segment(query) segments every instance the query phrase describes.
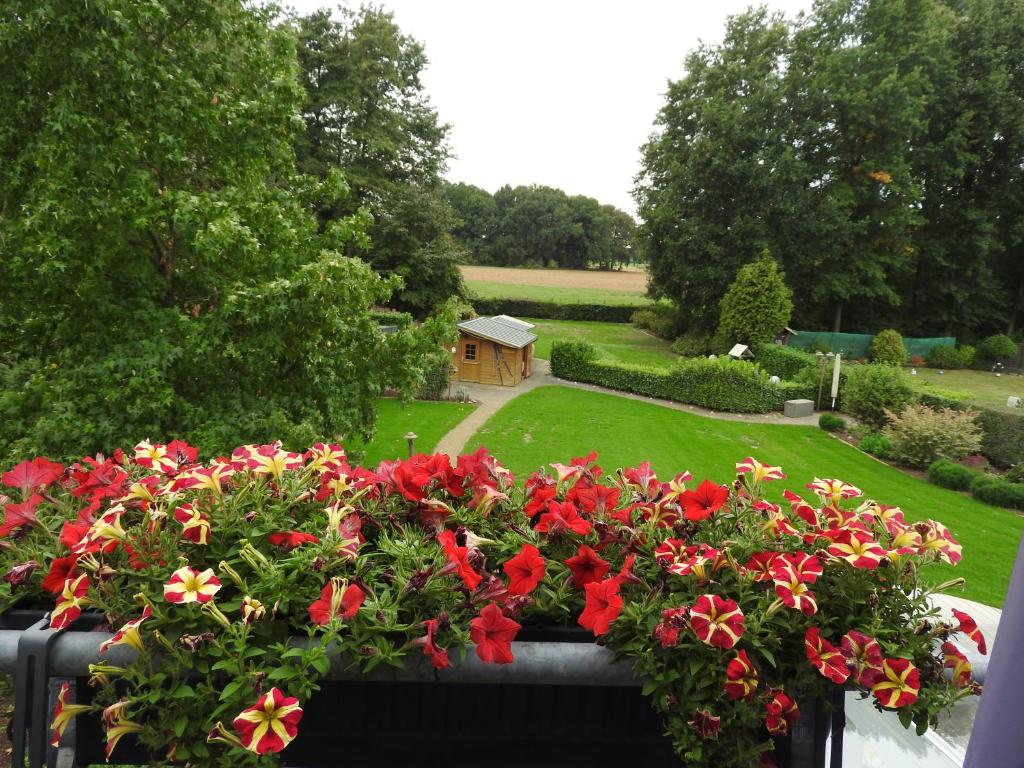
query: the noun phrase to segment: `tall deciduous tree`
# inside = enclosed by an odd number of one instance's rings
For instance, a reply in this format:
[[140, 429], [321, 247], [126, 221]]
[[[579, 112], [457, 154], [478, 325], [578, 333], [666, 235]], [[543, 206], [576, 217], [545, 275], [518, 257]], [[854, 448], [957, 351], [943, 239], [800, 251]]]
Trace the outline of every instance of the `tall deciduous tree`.
[[446, 125], [441, 124], [421, 82], [421, 74], [428, 62], [422, 45], [402, 32], [390, 14], [376, 7], [364, 7], [356, 11], [342, 9], [339, 19], [326, 10], [295, 20], [300, 40], [299, 59], [306, 98], [303, 113], [307, 127], [295, 146], [300, 169], [324, 178], [333, 168], [343, 168], [354, 193], [348, 199], [321, 209], [324, 221], [351, 214], [361, 207], [372, 213], [368, 259], [379, 273], [404, 277], [406, 288], [395, 295], [396, 306], [422, 316], [441, 306], [450, 297], [463, 292], [457, 261], [464, 255], [449, 233], [456, 220], [441, 190], [440, 176], [449, 156]]
[[272, 13], [235, 0], [198, 4], [184, 0], [80, 2], [74, 0], [11, 0], [0, 7], [0, 237], [0, 455], [40, 451], [63, 455], [113, 448], [133, 438], [193, 437], [213, 451], [244, 441], [303, 440], [372, 431], [376, 395], [386, 386], [410, 387], [418, 372], [401, 364], [416, 342], [408, 336], [385, 340], [370, 317], [370, 306], [387, 299], [393, 285], [339, 252], [365, 240], [366, 217], [344, 215], [321, 227], [314, 211], [342, 199], [346, 188], [337, 173], [326, 174], [322, 183], [295, 176], [293, 145], [302, 99], [292, 32], [273, 23]]

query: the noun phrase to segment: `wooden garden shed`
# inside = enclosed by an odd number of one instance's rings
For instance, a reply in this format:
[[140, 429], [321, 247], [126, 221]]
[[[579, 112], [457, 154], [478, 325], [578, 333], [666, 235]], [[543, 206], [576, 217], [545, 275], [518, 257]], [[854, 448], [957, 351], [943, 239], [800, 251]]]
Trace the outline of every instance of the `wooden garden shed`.
[[514, 386], [532, 374], [534, 347], [537, 336], [529, 331], [535, 326], [504, 314], [491, 317], [480, 317], [459, 323], [459, 339], [452, 358], [455, 380], [509, 386]]

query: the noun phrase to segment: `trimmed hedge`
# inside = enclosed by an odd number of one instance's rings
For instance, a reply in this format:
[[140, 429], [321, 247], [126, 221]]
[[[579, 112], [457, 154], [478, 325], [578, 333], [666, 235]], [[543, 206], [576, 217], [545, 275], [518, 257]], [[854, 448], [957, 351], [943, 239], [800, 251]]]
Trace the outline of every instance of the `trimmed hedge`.
[[472, 297], [471, 303], [478, 314], [483, 315], [508, 314], [506, 315], [547, 319], [629, 323], [634, 313], [651, 308], [647, 306], [622, 306], [576, 303], [560, 303], [525, 299]]
[[723, 358], [716, 359], [696, 358], [680, 361], [669, 370], [626, 365], [599, 360], [593, 346], [585, 342], [554, 342], [551, 354], [551, 371], [559, 378], [588, 383], [657, 398], [695, 405], [714, 410], [753, 413], [764, 413], [781, 409], [785, 400], [811, 397], [805, 385], [787, 382], [773, 384], [768, 381], [768, 375], [751, 363]]
[[931, 464], [927, 470], [927, 477], [930, 482], [941, 487], [961, 491], [969, 491], [976, 478], [984, 477], [983, 473], [947, 459], [939, 459]]
[[924, 382], [919, 383], [915, 382], [915, 387], [918, 401], [921, 405], [926, 405], [936, 410], [947, 408], [954, 410], [963, 410], [968, 407], [971, 393], [960, 390], [943, 388]]
[[818, 361], [816, 355], [779, 344], [764, 344], [757, 347], [755, 354], [755, 360], [768, 374], [778, 376], [785, 381], [795, 379], [802, 371], [809, 370], [814, 376], [818, 375]]
[[1009, 409], [1001, 410], [982, 408], [977, 419], [982, 428], [983, 434], [981, 452], [994, 465], [1000, 468], [1006, 468], [1024, 461], [1024, 414], [1018, 414]]
[[978, 500], [997, 506], [1013, 509], [1024, 509], [1024, 484], [1009, 482], [1001, 478], [986, 475], [982, 475], [974, 479], [971, 485], [971, 494]]

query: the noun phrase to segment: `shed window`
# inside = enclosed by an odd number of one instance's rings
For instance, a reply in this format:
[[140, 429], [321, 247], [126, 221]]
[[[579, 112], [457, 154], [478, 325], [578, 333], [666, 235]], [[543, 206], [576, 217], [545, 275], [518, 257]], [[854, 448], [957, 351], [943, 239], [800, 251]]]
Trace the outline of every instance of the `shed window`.
[[464, 360], [469, 361], [474, 361], [478, 358], [476, 357], [477, 351], [477, 345], [474, 343], [466, 343], [465, 346], [464, 356]]

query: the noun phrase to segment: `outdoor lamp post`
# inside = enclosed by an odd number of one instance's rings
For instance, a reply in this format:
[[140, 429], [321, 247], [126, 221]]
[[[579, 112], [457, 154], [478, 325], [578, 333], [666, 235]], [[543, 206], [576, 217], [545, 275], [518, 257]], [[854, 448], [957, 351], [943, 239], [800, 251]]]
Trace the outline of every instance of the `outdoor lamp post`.
[[418, 436], [414, 432], [410, 431], [404, 435], [408, 445], [408, 455], [410, 459], [414, 454], [414, 441]]

